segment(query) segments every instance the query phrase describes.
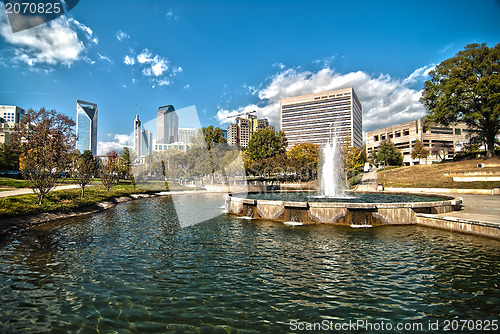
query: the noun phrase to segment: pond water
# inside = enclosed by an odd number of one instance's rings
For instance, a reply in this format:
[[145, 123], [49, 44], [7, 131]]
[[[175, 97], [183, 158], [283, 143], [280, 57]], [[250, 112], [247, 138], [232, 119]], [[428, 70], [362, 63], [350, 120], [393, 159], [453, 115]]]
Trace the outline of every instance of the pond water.
[[[422, 324], [424, 331], [432, 322], [439, 321], [441, 326], [454, 319], [492, 322], [500, 313], [499, 241], [413, 226], [394, 226], [360, 230], [347, 227], [318, 225], [294, 227], [268, 221], [243, 221], [227, 214], [186, 228], [180, 228], [171, 199], [165, 197], [127, 202], [98, 215], [43, 225], [8, 236], [2, 240], [0, 251], [0, 327], [3, 333], [35, 332], [134, 333], [171, 331], [180, 333], [291, 332], [301, 324], [329, 321], [333, 324], [360, 321], [395, 325], [401, 323]], [[202, 201], [208, 210], [222, 210], [210, 204], [221, 202], [219, 198], [190, 196], [199, 205]]]
[[[391, 203], [414, 202], [430, 202], [443, 201], [443, 198], [437, 197], [408, 194], [365, 193], [349, 193], [347, 192], [345, 197], [327, 197], [321, 196], [317, 193], [313, 192], [269, 192], [265, 193], [250, 193], [243, 197], [252, 199], [273, 200], [297, 202], [334, 202], [357, 203]], [[233, 195], [238, 198], [238, 193]]]

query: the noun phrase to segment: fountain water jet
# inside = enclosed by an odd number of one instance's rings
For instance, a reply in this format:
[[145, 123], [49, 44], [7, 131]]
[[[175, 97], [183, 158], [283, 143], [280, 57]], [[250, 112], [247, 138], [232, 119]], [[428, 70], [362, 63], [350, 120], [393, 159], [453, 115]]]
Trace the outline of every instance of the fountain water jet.
[[343, 184], [343, 176], [341, 162], [341, 150], [339, 141], [337, 135], [332, 133], [332, 130], [330, 126], [330, 137], [327, 144], [321, 147], [319, 183], [319, 192], [321, 196], [333, 198], [345, 197], [345, 188]]

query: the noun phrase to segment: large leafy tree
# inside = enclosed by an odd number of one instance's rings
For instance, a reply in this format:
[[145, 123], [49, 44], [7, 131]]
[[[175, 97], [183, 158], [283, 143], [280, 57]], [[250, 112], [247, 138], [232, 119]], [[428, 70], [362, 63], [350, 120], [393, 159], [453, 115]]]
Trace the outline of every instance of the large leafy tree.
[[283, 131], [276, 132], [272, 129], [267, 129], [263, 130], [260, 130], [254, 133], [250, 139], [248, 145], [247, 150], [252, 160], [256, 161], [260, 159], [265, 159], [284, 153], [288, 144], [287, 140]]
[[287, 161], [283, 161], [284, 166], [280, 166], [285, 169], [290, 169], [286, 167], [291, 167], [295, 170], [295, 174], [301, 181], [307, 181], [314, 178], [317, 174], [320, 152], [320, 148], [318, 144], [308, 143], [304, 143], [296, 145], [287, 152]]
[[205, 141], [209, 150], [214, 146], [220, 146], [220, 144], [224, 144], [226, 143], [226, 139], [224, 137], [223, 131], [221, 128], [210, 125], [210, 126], [202, 128], [202, 132], [205, 139]]
[[17, 126], [17, 130], [12, 137], [12, 144], [16, 149], [20, 156], [20, 168], [30, 187], [37, 196], [39, 204], [42, 204], [44, 198], [54, 187], [60, 174], [68, 165], [70, 156], [70, 152], [74, 145], [74, 135], [73, 128], [75, 124], [73, 120], [67, 116], [56, 112], [55, 110], [47, 110], [43, 108], [37, 111], [31, 109], [27, 111], [23, 119]]
[[465, 122], [471, 129], [476, 130], [478, 135], [485, 141], [488, 156], [494, 155], [495, 136], [500, 132], [500, 43], [490, 49], [484, 44], [468, 44], [463, 51], [458, 52], [455, 56], [444, 61], [438, 65], [430, 73], [431, 79], [426, 81], [422, 97], [422, 101], [430, 113], [426, 120], [444, 125], [459, 121]]
[[395, 146], [391, 141], [384, 140], [380, 145], [377, 154], [377, 160], [384, 163], [386, 165], [402, 165], [403, 161], [403, 156], [401, 152]]

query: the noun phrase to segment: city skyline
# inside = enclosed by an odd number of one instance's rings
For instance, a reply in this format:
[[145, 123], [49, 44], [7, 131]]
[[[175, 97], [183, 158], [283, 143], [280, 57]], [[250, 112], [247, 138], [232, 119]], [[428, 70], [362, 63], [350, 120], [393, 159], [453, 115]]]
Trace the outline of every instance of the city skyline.
[[423, 2], [418, 4], [389, 1], [382, 3], [360, 1], [353, 7], [351, 2], [313, 2], [256, 1], [251, 3], [156, 1], [150, 0], [138, 8], [133, 2], [113, 1], [96, 4], [81, 1], [71, 12], [52, 22], [18, 33], [12, 33], [2, 4], [0, 8], [0, 74], [4, 79], [0, 87], [0, 104], [19, 106], [24, 109], [45, 107], [74, 117], [74, 101], [79, 98], [99, 104], [98, 154], [132, 145], [133, 129], [131, 125], [137, 113], [146, 122], [155, 118], [158, 106], [171, 104], [181, 109], [195, 104], [202, 126], [214, 125], [225, 129], [232, 120], [226, 117], [255, 110], [258, 118], [268, 118], [272, 125], [279, 126], [279, 99], [347, 87], [354, 87], [363, 107], [363, 132], [421, 118], [426, 112], [419, 99], [423, 84], [433, 66], [457, 53], [470, 43], [486, 43], [491, 47], [500, 42], [499, 3], [495, 1], [473, 3], [462, 1]]

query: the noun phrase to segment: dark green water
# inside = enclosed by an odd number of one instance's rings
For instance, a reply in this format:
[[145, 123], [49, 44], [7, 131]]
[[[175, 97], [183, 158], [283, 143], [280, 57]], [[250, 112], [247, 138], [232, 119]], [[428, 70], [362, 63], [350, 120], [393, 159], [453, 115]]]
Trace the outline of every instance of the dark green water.
[[[351, 193], [347, 192], [345, 197], [331, 198], [321, 196], [317, 193], [305, 192], [270, 192], [266, 193], [251, 193], [243, 197], [252, 199], [273, 200], [305, 202], [335, 202], [358, 203], [391, 203], [414, 202], [430, 202], [443, 201], [443, 198], [438, 197], [401, 194], [369, 193]], [[238, 193], [234, 195], [238, 198]]]
[[[243, 221], [231, 216], [223, 216], [186, 228], [179, 228], [171, 201], [167, 197], [125, 203], [94, 217], [49, 224], [13, 235], [4, 240], [0, 249], [0, 328], [2, 333], [44, 332], [119, 333], [160, 333], [168, 331], [183, 333], [265, 333], [292, 332], [290, 321], [317, 323], [327, 320], [336, 323], [364, 320], [372, 323], [422, 323], [425, 331], [430, 321], [463, 320], [497, 321], [500, 313], [500, 241], [411, 226], [352, 229], [348, 227], [314, 226], [289, 227], [277, 222], [259, 221]], [[208, 211], [212, 199], [192, 197], [194, 202], [207, 204]]]

